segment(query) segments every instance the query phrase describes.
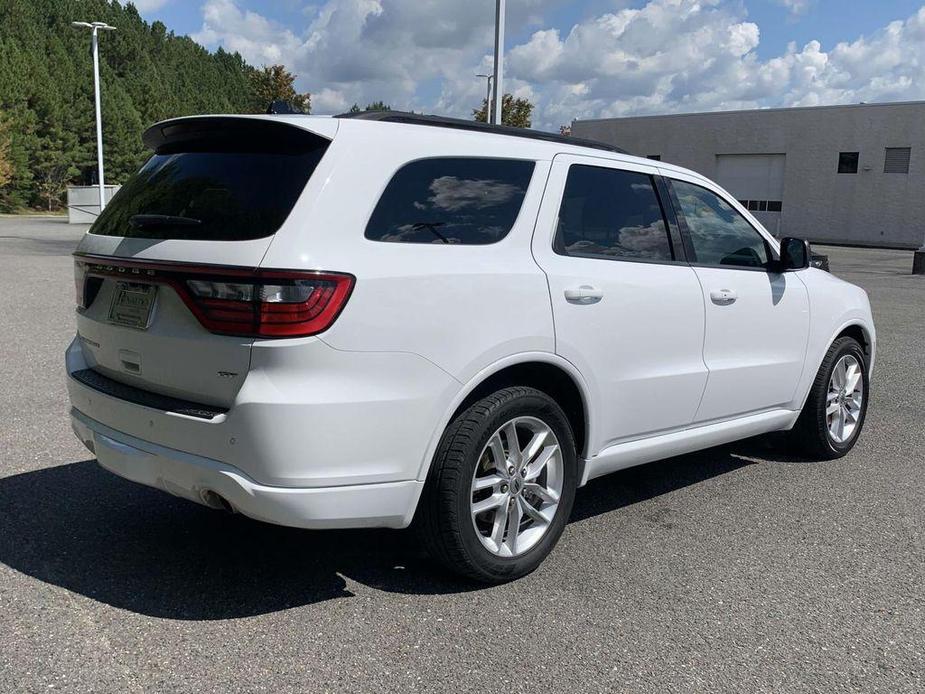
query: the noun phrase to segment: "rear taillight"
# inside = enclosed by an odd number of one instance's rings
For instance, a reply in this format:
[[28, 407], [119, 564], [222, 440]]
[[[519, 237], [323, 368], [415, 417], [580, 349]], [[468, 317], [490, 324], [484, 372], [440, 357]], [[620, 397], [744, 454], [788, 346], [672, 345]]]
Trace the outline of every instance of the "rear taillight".
[[84, 292], [84, 288], [86, 277], [86, 264], [78, 260], [74, 261], [75, 300], [78, 310], [82, 310], [86, 308], [86, 304]]
[[102, 285], [102, 277], [89, 275], [87, 271], [87, 264], [75, 259], [74, 271], [75, 289], [75, 298], [78, 311], [83, 311], [87, 308], [92, 305]]
[[162, 284], [171, 286], [203, 326], [212, 333], [249, 337], [279, 338], [315, 335], [329, 328], [342, 310], [353, 288], [354, 278], [348, 274], [307, 271], [277, 271], [232, 267], [199, 266], [151, 261], [137, 261], [87, 256], [75, 258], [75, 282], [78, 308], [82, 310], [91, 305], [103, 277], [112, 277], [138, 283]]
[[313, 335], [323, 331], [331, 325], [344, 306], [352, 288], [353, 278], [347, 275], [324, 273], [259, 273], [259, 281], [243, 281], [239, 278], [190, 278], [185, 280], [185, 291], [179, 292], [207, 330], [218, 333], [264, 337], [289, 337]]

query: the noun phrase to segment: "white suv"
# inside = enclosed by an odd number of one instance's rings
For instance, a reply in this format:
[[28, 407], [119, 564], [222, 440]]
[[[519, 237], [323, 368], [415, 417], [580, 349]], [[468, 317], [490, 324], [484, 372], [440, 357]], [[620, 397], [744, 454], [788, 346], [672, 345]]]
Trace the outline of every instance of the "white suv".
[[728, 193], [696, 173], [580, 140], [411, 114], [389, 113], [355, 117], [223, 116], [184, 118], [156, 124], [143, 137], [155, 155], [121, 190], [80, 243], [75, 256], [77, 334], [66, 355], [73, 429], [104, 468], [124, 477], [203, 504], [279, 524], [307, 528], [416, 526], [432, 555], [456, 571], [489, 583], [515, 578], [533, 570], [552, 549], [569, 517], [576, 489], [600, 474], [771, 431], [786, 430], [811, 457], [835, 458], [852, 448], [863, 425], [876, 336], [866, 293], [808, 264], [808, 245], [792, 238], [779, 243]]

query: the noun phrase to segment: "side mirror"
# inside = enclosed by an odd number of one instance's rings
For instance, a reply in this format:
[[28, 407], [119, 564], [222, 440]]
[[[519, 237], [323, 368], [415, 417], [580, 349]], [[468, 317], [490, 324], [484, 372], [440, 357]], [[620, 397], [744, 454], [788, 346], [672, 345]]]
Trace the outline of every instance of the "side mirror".
[[777, 264], [777, 271], [782, 272], [800, 270], [810, 267], [811, 255], [809, 242], [805, 240], [791, 237], [786, 237], [781, 241], [780, 248], [780, 259]]

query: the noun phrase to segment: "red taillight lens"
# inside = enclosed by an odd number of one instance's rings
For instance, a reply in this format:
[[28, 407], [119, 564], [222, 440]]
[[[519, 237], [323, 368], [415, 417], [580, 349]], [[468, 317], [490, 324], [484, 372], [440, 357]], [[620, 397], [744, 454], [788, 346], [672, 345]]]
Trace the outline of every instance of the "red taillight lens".
[[314, 335], [328, 328], [343, 308], [352, 288], [353, 278], [347, 275], [320, 273], [260, 273], [258, 281], [244, 281], [238, 278], [205, 278], [187, 279], [181, 295], [206, 328], [213, 332], [264, 337], [290, 337]]
[[[342, 310], [353, 288], [354, 278], [348, 274], [305, 271], [278, 271], [236, 267], [198, 266], [159, 261], [141, 261], [81, 255], [75, 258], [75, 284], [78, 307], [83, 308], [90, 305], [104, 277], [124, 278], [134, 282], [168, 285], [174, 289], [189, 309], [206, 329], [215, 333], [248, 337], [283, 338], [315, 335], [329, 328]], [[92, 288], [93, 297], [88, 296], [88, 288]]]

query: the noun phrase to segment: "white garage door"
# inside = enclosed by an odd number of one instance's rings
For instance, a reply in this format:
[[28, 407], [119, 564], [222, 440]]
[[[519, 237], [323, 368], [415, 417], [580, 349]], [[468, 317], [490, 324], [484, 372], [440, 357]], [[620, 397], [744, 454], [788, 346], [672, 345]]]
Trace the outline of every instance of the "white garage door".
[[735, 155], [717, 155], [717, 182], [736, 197], [773, 234], [780, 236], [780, 223], [783, 200], [784, 178], [786, 159], [785, 154], [737, 154]]

